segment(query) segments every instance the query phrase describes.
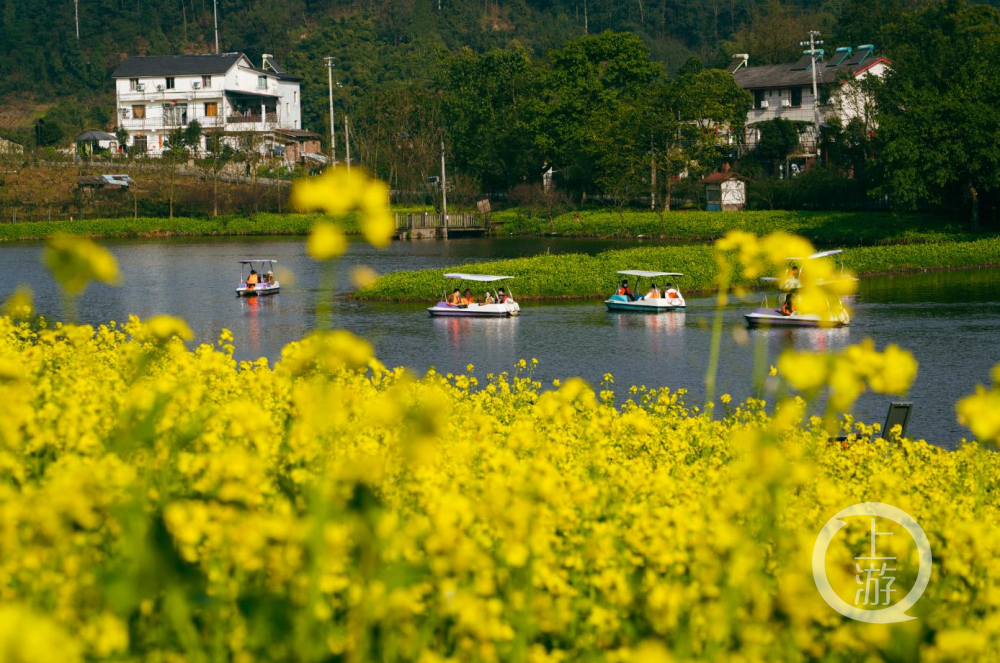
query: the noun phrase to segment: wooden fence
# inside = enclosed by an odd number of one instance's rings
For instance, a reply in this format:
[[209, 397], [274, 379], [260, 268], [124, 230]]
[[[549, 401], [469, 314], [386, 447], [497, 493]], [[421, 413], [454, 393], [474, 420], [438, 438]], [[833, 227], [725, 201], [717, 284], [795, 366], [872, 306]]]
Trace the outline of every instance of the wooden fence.
[[488, 215], [473, 213], [448, 214], [446, 220], [442, 214], [420, 213], [395, 213], [397, 230], [428, 229], [442, 228], [455, 229], [484, 230], [489, 226]]

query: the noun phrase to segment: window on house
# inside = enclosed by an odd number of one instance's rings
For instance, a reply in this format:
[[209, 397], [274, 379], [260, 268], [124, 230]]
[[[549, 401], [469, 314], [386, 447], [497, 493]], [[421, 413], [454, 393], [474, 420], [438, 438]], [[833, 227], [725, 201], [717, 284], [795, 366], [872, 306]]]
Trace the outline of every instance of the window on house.
[[791, 107], [802, 107], [802, 88], [791, 88]]
[[204, 113], [206, 117], [218, 117], [218, 102], [206, 102], [204, 105], [205, 112]]
[[266, 88], [267, 86], [267, 80], [266, 76], [258, 76], [257, 82], [257, 86], [260, 88]]
[[212, 88], [212, 76], [203, 75], [201, 78], [201, 83], [203, 88]]
[[139, 79], [137, 78], [131, 78], [130, 81], [130, 91], [134, 91], [138, 90], [139, 83]]
[[175, 89], [175, 78], [173, 77], [167, 77], [166, 80], [166, 86], [165, 84], [166, 89]]
[[186, 125], [188, 120], [187, 115], [187, 103], [181, 103], [179, 104], [164, 104], [163, 108], [164, 126], [182, 126]]
[[293, 103], [298, 103], [297, 100], [297, 91], [293, 91]]
[[286, 115], [290, 113], [289, 107], [290, 109], [290, 104], [286, 102]]
[[761, 109], [764, 98], [764, 90], [753, 90], [753, 109]]
[[134, 105], [131, 107], [132, 111], [132, 117], [135, 119], [146, 119], [146, 105]]
[[147, 136], [143, 135], [136, 135], [133, 139], [133, 150], [138, 153], [146, 153], [148, 150], [148, 141]]

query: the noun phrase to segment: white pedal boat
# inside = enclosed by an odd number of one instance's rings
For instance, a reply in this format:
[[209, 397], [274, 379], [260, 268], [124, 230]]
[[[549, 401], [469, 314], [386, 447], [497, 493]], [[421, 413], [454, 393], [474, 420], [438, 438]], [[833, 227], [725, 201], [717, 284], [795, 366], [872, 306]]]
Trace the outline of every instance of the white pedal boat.
[[[802, 270], [808, 266], [808, 261], [841, 254], [841, 249], [817, 252], [804, 258], [798, 257], [788, 257], [789, 265], [781, 278], [767, 277], [761, 279], [767, 282], [776, 283], [779, 289], [785, 293], [786, 302], [791, 302], [790, 311], [778, 298], [777, 307], [770, 306], [766, 294], [761, 306], [751, 313], [743, 315], [749, 328], [765, 327], [806, 328], [836, 328], [849, 326], [851, 322], [850, 315], [842, 300], [826, 301], [826, 311], [820, 314], [812, 313], [800, 313], [796, 308], [797, 291], [801, 288], [800, 278]], [[797, 263], [802, 263], [802, 268], [797, 267]]]
[[[280, 284], [273, 276], [273, 266], [277, 260], [269, 259], [245, 259], [239, 261], [241, 268], [241, 276], [236, 291], [237, 297], [257, 297], [277, 294], [280, 290]], [[255, 283], [251, 277], [256, 277]], [[246, 273], [248, 267], [250, 273]]]
[[476, 293], [469, 291], [472, 301], [465, 297], [466, 303], [462, 303], [463, 296], [461, 286], [464, 281], [490, 284], [514, 278], [509, 276], [502, 276], [456, 273], [444, 274], [445, 279], [457, 280], [457, 284], [451, 295], [446, 292], [440, 301], [426, 310], [433, 317], [510, 317], [519, 315], [521, 309], [508, 290], [494, 285], [486, 287], [486, 291], [476, 301]]
[[822, 316], [815, 314], [801, 314], [795, 311], [787, 315], [782, 313], [780, 309], [761, 307], [750, 313], [744, 315], [747, 325], [752, 328], [763, 327], [784, 327], [829, 328], [850, 326], [851, 321], [850, 316], [846, 309], [842, 307], [837, 315], [832, 311]]
[[[621, 285], [617, 288], [616, 293], [604, 302], [608, 311], [625, 312], [649, 312], [656, 313], [670, 311], [682, 310], [686, 309], [686, 303], [678, 288], [669, 283], [663, 290], [652, 288], [656, 285], [653, 281], [645, 294], [637, 295], [631, 294], [628, 288], [627, 280], [622, 280]], [[636, 277], [637, 291], [643, 290], [638, 287], [642, 279], [652, 279], [664, 277], [678, 277], [684, 275], [680, 273], [633, 270], [623, 270], [616, 273], [619, 275]], [[660, 297], [649, 296], [659, 291]]]

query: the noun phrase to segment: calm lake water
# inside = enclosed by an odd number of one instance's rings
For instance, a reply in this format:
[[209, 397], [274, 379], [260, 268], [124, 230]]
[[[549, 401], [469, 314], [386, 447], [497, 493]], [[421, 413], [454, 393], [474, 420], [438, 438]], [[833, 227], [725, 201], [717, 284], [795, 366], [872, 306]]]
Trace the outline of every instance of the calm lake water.
[[[365, 303], [336, 299], [333, 324], [369, 339], [386, 365], [403, 365], [422, 373], [432, 366], [443, 372], [461, 371], [472, 362], [478, 375], [512, 369], [520, 358], [540, 360], [534, 376], [548, 384], [552, 379], [580, 376], [595, 385], [610, 371], [620, 393], [630, 384], [689, 389], [689, 404], [702, 403], [714, 302], [707, 298], [689, 298], [687, 312], [647, 315], [607, 313], [599, 300], [550, 303], [522, 303], [521, 318], [456, 320], [432, 319], [424, 312], [436, 293], [428, 293], [427, 304]], [[989, 370], [1000, 361], [1000, 269], [864, 278], [853, 306], [853, 326], [845, 329], [745, 331], [742, 314], [756, 305], [733, 301], [726, 309], [718, 393], [731, 393], [736, 400], [754, 394], [752, 371], [755, 343], [765, 343], [768, 365], [787, 347], [833, 350], [871, 336], [879, 348], [894, 342], [915, 352], [921, 370], [908, 399], [915, 403], [908, 433], [952, 449], [968, 432], [955, 422], [954, 401], [989, 380]], [[225, 327], [236, 336], [237, 358], [279, 357], [281, 348], [314, 328], [317, 297], [321, 297], [318, 266], [305, 255], [302, 238], [175, 238], [104, 242], [116, 256], [125, 279], [121, 288], [91, 286], [77, 302], [80, 319], [91, 324], [124, 319], [130, 312], [145, 317], [161, 313], [184, 317], [200, 341], [213, 342]], [[382, 273], [552, 252], [597, 252], [622, 243], [596, 240], [516, 239], [396, 242], [383, 252], [356, 241], [337, 267], [336, 293], [350, 290], [348, 274], [352, 266], [367, 265]], [[41, 243], [0, 244], [6, 277], [0, 285], [0, 298], [6, 298], [19, 282], [32, 286], [39, 311], [51, 316], [60, 314], [59, 293], [40, 262]], [[283, 280], [281, 294], [260, 300], [238, 300], [233, 294], [240, 270], [235, 260], [245, 257], [272, 257], [296, 276], [293, 284]], [[854, 413], [862, 420], [883, 422], [890, 398], [868, 394], [859, 400]]]

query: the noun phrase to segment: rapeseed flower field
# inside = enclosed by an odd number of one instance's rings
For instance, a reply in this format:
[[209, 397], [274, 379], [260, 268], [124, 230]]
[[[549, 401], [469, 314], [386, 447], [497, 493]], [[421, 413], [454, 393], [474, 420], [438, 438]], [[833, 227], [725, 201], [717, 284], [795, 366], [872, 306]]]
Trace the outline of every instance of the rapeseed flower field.
[[[320, 331], [286, 346], [278, 361], [235, 362], [232, 334], [191, 348], [185, 322], [168, 317], [83, 326], [36, 319], [23, 291], [7, 302], [0, 331], [0, 661], [570, 661], [771, 660], [994, 660], [1000, 650], [1000, 473], [996, 453], [972, 441], [953, 452], [890, 434], [842, 415], [860, 392], [905, 393], [918, 367], [906, 350], [864, 342], [833, 355], [787, 354], [765, 379], [777, 404], [722, 396], [710, 407], [688, 404], [683, 389], [633, 387], [622, 401], [575, 378], [543, 386], [532, 378], [533, 361], [523, 361], [506, 374], [412, 374], [380, 364], [367, 342], [344, 331]], [[932, 578], [910, 621], [885, 626], [851, 621], [831, 609], [816, 591], [811, 564], [813, 544], [825, 521], [846, 506], [867, 500], [895, 504], [920, 522], [935, 554]], [[737, 236], [720, 246], [720, 263], [737, 253], [738, 269], [760, 269], [792, 239]], [[992, 410], [1000, 384], [963, 399], [958, 414], [989, 445], [1000, 435]], [[848, 528], [829, 548], [834, 585], [851, 594], [849, 562], [864, 539], [864, 529]], [[119, 278], [98, 246], [61, 240], [56, 248], [107, 282]], [[917, 571], [904, 538], [890, 545], [899, 558], [899, 585], [912, 585]], [[310, 249], [322, 260], [336, 254], [337, 235], [323, 228]], [[808, 401], [824, 391], [833, 405], [812, 417]], [[817, 280], [809, 288], [845, 287]]]

